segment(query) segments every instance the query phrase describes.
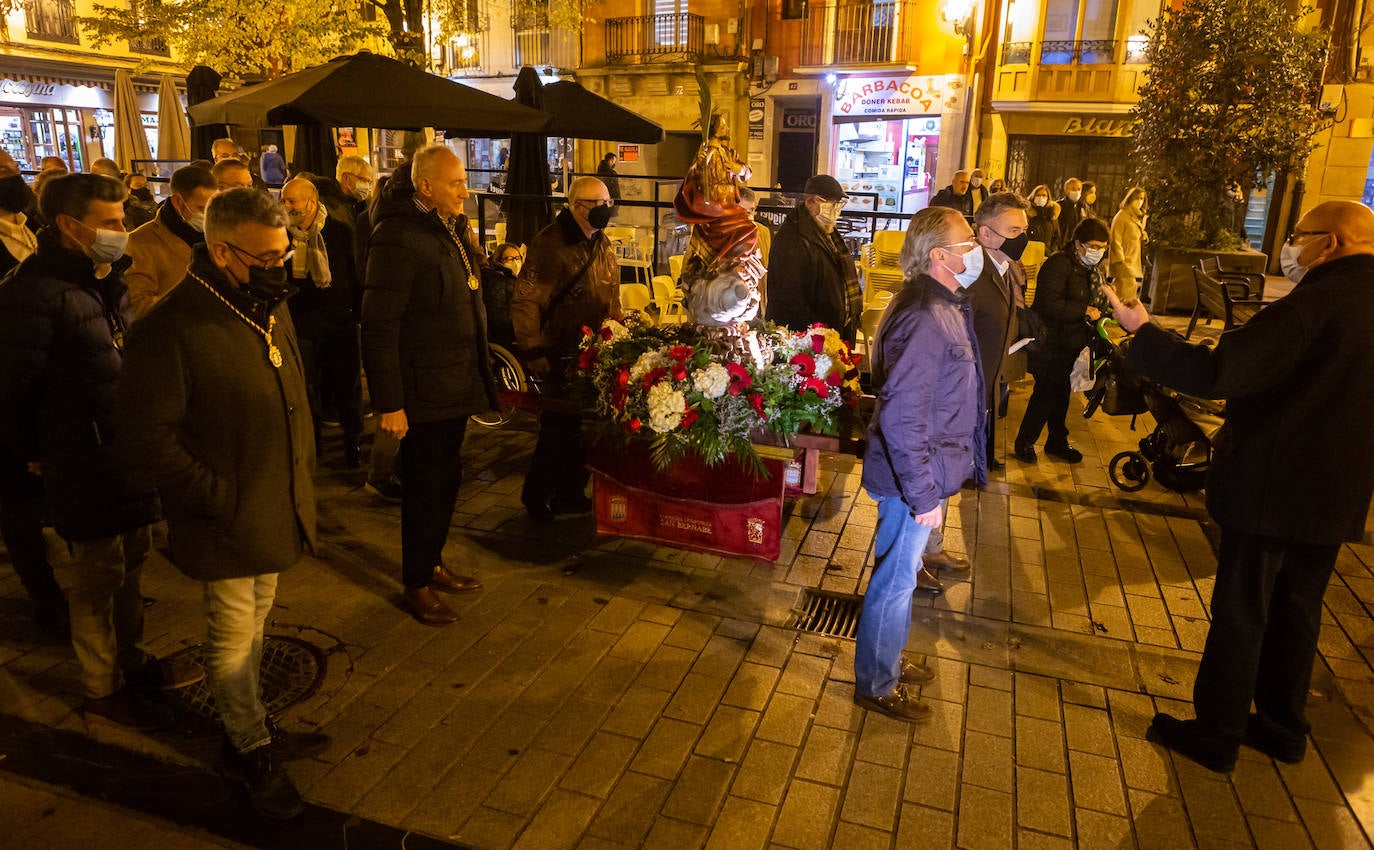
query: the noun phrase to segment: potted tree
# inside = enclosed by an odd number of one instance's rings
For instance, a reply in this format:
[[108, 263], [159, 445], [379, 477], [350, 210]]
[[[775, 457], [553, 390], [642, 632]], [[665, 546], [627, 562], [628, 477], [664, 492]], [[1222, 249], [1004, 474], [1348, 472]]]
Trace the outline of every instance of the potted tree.
[[1142, 184], [1149, 194], [1150, 214], [1147, 231], [1153, 248], [1152, 302], [1155, 311], [1193, 307], [1196, 291], [1188, 268], [1201, 257], [1223, 255], [1238, 269], [1264, 272], [1267, 258], [1262, 253], [1244, 250], [1227, 206], [1227, 185], [1234, 180], [1247, 192], [1272, 174], [1300, 173], [1322, 123], [1317, 104], [1327, 34], [1302, 30], [1303, 13], [1285, 0], [1189, 0], [1180, 9], [1165, 12], [1148, 27], [1148, 69], [1133, 116], [1137, 123], [1133, 159]]

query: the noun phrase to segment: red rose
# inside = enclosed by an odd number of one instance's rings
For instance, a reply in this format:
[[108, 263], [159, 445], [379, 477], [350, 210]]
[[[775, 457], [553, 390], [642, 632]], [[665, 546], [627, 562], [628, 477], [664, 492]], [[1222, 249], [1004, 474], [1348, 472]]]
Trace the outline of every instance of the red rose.
[[830, 374], [826, 379], [827, 384], [832, 387], [840, 387], [843, 383], [844, 377], [840, 372], [836, 371]]
[[737, 396], [752, 385], [752, 378], [745, 367], [737, 363], [726, 363], [725, 367], [730, 377], [728, 390], [732, 396]]
[[699, 412], [697, 407], [689, 407], [684, 413], [680, 426], [684, 430], [689, 429], [694, 422], [699, 418]]
[[623, 427], [627, 433], [634, 433], [641, 429], [643, 423], [637, 418], [633, 418], [624, 424]]
[[764, 410], [763, 396], [757, 393], [751, 393], [748, 397], [751, 404], [755, 412], [761, 419], [766, 421], [768, 418]]
[[591, 336], [595, 334], [594, 329], [584, 324], [581, 328], [584, 337], [587, 336]]
[[602, 327], [600, 331], [600, 335], [602, 339], [608, 341], [612, 339], [613, 333], [609, 327]]
[[814, 356], [803, 352], [793, 356], [789, 362], [797, 368], [799, 374], [804, 377], [809, 377], [815, 374], [816, 365]]
[[681, 363], [691, 358], [695, 354], [695, 350], [692, 346], [678, 345], [669, 350], [669, 356], [674, 360]]
[[683, 364], [680, 362], [673, 366], [671, 374], [674, 380], [679, 381], [684, 381], [687, 376], [687, 370]]
[[579, 356], [579, 368], [584, 371], [592, 370], [599, 353], [599, 349], [594, 345], [583, 349]]
[[813, 334], [811, 337], [811, 345], [813, 353], [822, 353], [824, 349], [825, 338], [824, 334]]
[[666, 376], [667, 372], [663, 367], [658, 367], [645, 374], [641, 381], [644, 390], [648, 390], [661, 379]]
[[810, 377], [805, 380], [803, 386], [799, 388], [798, 393], [802, 394], [809, 390], [813, 391], [822, 399], [827, 398], [829, 394], [829, 389], [825, 382], [815, 377]]

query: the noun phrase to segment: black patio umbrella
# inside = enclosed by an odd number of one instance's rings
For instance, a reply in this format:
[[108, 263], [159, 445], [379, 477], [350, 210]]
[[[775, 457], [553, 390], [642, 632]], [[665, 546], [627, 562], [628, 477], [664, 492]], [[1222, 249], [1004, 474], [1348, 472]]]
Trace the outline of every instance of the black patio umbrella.
[[[204, 65], [197, 65], [186, 76], [187, 104], [191, 106], [214, 99], [222, 78], [219, 73]], [[224, 124], [212, 123], [203, 123], [192, 118], [191, 125], [191, 158], [210, 158], [213, 140], [228, 136], [228, 129]]]
[[512, 132], [542, 132], [550, 120], [546, 114], [437, 76], [398, 61], [363, 51], [200, 103], [189, 110], [197, 124], [214, 123], [254, 126], [294, 125], [353, 126], [398, 130], [438, 127], [458, 136], [505, 136]]
[[305, 172], [324, 177], [334, 177], [338, 161], [338, 155], [332, 128], [313, 123], [298, 125], [293, 151], [293, 157], [290, 167], [290, 175], [294, 176]]
[[[552, 220], [550, 193], [550, 177], [547, 160], [547, 136], [540, 133], [512, 132], [505, 188], [507, 196], [504, 207], [508, 241], [514, 244], [526, 244]], [[528, 66], [521, 69], [515, 83], [515, 102], [533, 110], [541, 110], [543, 87], [534, 69]]]
[[553, 116], [546, 135], [559, 137], [635, 143], [656, 144], [664, 139], [666, 133], [660, 125], [587, 90], [577, 83], [570, 81], [559, 81], [543, 86], [543, 110]]

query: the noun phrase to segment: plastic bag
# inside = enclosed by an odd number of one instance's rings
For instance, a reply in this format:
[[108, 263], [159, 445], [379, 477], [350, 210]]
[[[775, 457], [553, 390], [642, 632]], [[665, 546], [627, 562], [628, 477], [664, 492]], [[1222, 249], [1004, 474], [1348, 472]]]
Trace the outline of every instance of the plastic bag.
[[1091, 367], [1091, 357], [1089, 349], [1086, 345], [1079, 353], [1070, 372], [1070, 384], [1072, 392], [1086, 392], [1094, 386], [1095, 382]]

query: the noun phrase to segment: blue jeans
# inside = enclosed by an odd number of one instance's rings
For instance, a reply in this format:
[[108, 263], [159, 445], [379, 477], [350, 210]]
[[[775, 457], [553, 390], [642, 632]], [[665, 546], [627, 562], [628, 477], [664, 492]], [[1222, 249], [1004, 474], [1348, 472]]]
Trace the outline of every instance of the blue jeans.
[[203, 593], [208, 630], [205, 658], [213, 696], [228, 738], [241, 754], [270, 742], [270, 734], [266, 725], [266, 711], [260, 699], [260, 668], [263, 650], [263, 628], [275, 598], [278, 574], [270, 574], [203, 582]]
[[908, 641], [911, 619], [912, 599], [922, 555], [931, 531], [930, 527], [915, 522], [907, 505], [898, 497], [877, 497], [879, 517], [875, 537], [875, 567], [867, 589], [858, 627], [855, 660], [856, 694], [863, 696], [886, 696], [893, 692], [899, 682], [902, 652]]

